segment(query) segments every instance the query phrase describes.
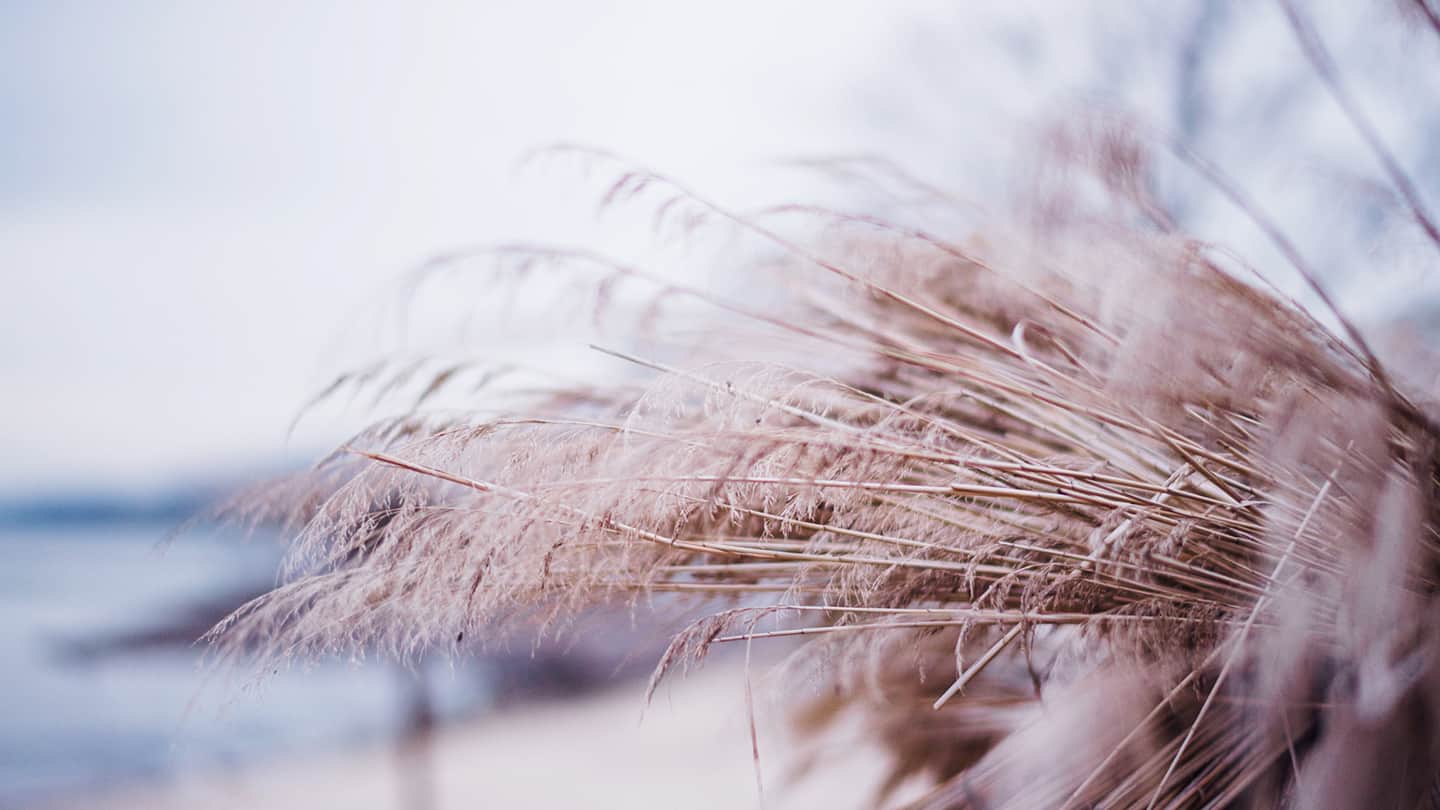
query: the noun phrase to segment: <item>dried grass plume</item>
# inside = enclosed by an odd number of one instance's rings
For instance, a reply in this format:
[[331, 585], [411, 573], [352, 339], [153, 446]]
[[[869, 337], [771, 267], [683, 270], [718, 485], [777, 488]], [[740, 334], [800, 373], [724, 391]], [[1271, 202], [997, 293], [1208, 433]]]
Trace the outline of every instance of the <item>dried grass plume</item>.
[[[1383, 362], [1338, 308], [1312, 313], [1263, 283], [1221, 249], [1185, 235], [1144, 190], [1151, 138], [1101, 117], [1050, 138], [1068, 185], [1046, 189], [1034, 221], [939, 233], [885, 218], [794, 206], [741, 216], [648, 170], [589, 155], [618, 173], [609, 197], [650, 199], [669, 222], [739, 234], [730, 288], [764, 291], [741, 296], [695, 287], [587, 252], [515, 245], [449, 258], [432, 272], [562, 272], [592, 280], [592, 301], [603, 308], [618, 289], [643, 290], [634, 333], [600, 360], [645, 370], [605, 384], [553, 385], [510, 415], [415, 410], [377, 425], [266, 502], [290, 507], [299, 527], [286, 584], [238, 612], [213, 632], [222, 649], [289, 658], [377, 647], [402, 657], [487, 634], [509, 621], [557, 620], [616, 599], [695, 599], [715, 612], [676, 639], [660, 671], [720, 643], [808, 636], [793, 703], [797, 722], [818, 732], [839, 716], [858, 717], [893, 754], [893, 777], [875, 795], [906, 782], [927, 785], [921, 808], [1147, 807], [1416, 807], [1432, 801], [1440, 768], [1440, 432], [1432, 399], [1393, 357]], [[1217, 169], [1181, 154], [1262, 225], [1273, 228]], [[457, 368], [425, 371], [422, 400], [464, 378]], [[1274, 228], [1280, 251], [1314, 284], [1300, 251]]]

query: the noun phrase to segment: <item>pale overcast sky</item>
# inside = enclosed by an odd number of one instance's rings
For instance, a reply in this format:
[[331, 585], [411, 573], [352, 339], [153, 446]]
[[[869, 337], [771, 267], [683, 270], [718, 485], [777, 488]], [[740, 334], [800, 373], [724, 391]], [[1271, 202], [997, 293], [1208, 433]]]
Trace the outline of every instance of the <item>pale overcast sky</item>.
[[[554, 208], [570, 213], [589, 209], [593, 188], [512, 173], [513, 161], [528, 149], [563, 139], [615, 147], [712, 186], [724, 184], [747, 159], [822, 149], [844, 151], [855, 118], [842, 97], [849, 72], [894, 50], [899, 21], [876, 1], [797, 6], [749, 3], [358, 3], [0, 3], [0, 260], [6, 288], [0, 299], [0, 369], [6, 400], [0, 427], [0, 488], [164, 480], [273, 458], [285, 450], [285, 428], [301, 402], [338, 369], [327, 352], [344, 322], [394, 274], [451, 245], [516, 238], [556, 238]], [[323, 429], [317, 442], [343, 438]]]

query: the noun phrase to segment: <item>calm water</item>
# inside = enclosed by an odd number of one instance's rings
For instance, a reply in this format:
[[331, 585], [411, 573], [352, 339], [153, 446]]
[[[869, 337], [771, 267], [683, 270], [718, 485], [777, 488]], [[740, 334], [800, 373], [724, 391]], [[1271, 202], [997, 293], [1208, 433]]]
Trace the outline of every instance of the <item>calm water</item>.
[[[376, 661], [360, 667], [334, 663], [272, 677], [256, 693], [199, 668], [200, 649], [174, 644], [105, 651], [102, 643], [169, 624], [198, 621], [202, 607], [271, 583], [279, 559], [276, 545], [264, 536], [247, 540], [228, 533], [196, 531], [162, 547], [168, 526], [96, 526], [12, 529], [0, 525], [0, 662], [0, 807], [14, 807], [43, 796], [126, 781], [167, 778], [184, 769], [217, 766], [359, 742], [394, 734], [403, 721], [407, 681], [415, 675]], [[486, 690], [478, 674], [437, 670], [427, 675], [444, 714], [457, 714], [484, 706]]]

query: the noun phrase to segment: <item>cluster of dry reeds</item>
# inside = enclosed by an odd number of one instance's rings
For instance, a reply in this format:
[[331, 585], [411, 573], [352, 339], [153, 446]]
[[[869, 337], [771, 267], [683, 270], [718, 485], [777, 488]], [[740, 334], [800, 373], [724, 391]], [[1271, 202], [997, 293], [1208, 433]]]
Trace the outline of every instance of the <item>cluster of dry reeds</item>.
[[[1169, 806], [1414, 807], [1430, 800], [1440, 769], [1440, 432], [1435, 411], [1336, 313], [1342, 336], [1291, 300], [1246, 277], [1223, 252], [1173, 229], [1134, 179], [1144, 150], [1120, 128], [1102, 125], [1074, 135], [1107, 191], [1106, 202], [1018, 233], [950, 238], [873, 219], [810, 208], [740, 217], [643, 170], [625, 170], [617, 194], [659, 189], [689, 211], [745, 233], [766, 251], [750, 282], [776, 291], [766, 301], [701, 291], [587, 254], [514, 246], [491, 252], [503, 262], [594, 269], [600, 284], [653, 284], [662, 297], [719, 312], [715, 332], [687, 332], [683, 365], [612, 353], [654, 372], [654, 383], [557, 387], [520, 416], [406, 414], [365, 433], [306, 478], [301, 501], [294, 579], [216, 628], [222, 643], [292, 656], [378, 645], [402, 655], [485, 634], [508, 619], [565, 616], [619, 597], [673, 592], [732, 602], [678, 637], [660, 670], [721, 642], [807, 635], [810, 683], [796, 694], [797, 718], [813, 726], [856, 714], [895, 755], [891, 788], [908, 780], [930, 786], [917, 807]], [[786, 215], [824, 222], [805, 242], [769, 224]], [[1243, 207], [1248, 203], [1212, 169], [1192, 160]], [[1308, 275], [1299, 251], [1275, 231], [1282, 252]], [[764, 362], [732, 358], [757, 345]]]

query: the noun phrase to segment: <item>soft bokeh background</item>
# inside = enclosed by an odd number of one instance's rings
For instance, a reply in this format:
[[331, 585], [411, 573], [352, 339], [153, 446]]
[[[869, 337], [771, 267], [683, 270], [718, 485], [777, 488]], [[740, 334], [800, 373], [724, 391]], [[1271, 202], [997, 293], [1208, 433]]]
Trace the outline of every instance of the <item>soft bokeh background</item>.
[[[181, 643], [274, 576], [277, 544], [218, 528], [196, 529], [162, 551], [155, 545], [205, 501], [238, 483], [304, 463], [374, 415], [360, 404], [292, 422], [302, 404], [340, 371], [401, 350], [407, 338], [386, 313], [399, 274], [453, 246], [521, 239], [586, 244], [624, 253], [644, 249], [645, 229], [612, 214], [596, 219], [597, 179], [563, 166], [516, 167], [526, 151], [562, 140], [615, 148], [734, 205], [833, 193], [833, 180], [777, 165], [794, 157], [877, 154], [1001, 213], [1030, 168], [1026, 133], [1082, 102], [1126, 109], [1206, 153], [1235, 175], [1296, 235], [1354, 316], [1375, 331], [1435, 336], [1435, 263], [1378, 184], [1377, 165], [1305, 64], [1275, 5], [1218, 0], [1175, 2], [660, 2], [79, 2], [0, 1], [0, 370], [4, 418], [0, 420], [0, 653], [8, 663], [0, 713], [0, 806], [392, 736], [415, 722], [416, 676], [383, 666], [336, 663], [274, 679], [261, 698], [202, 688], [196, 650]], [[1432, 204], [1440, 202], [1440, 74], [1436, 40], [1386, 1], [1306, 4], [1356, 94]], [[1162, 193], [1188, 227], [1238, 246], [1283, 284], [1299, 289], [1245, 219], [1176, 166], [1161, 166]], [[425, 705], [442, 718], [482, 715], [497, 695], [493, 663], [421, 675]], [[492, 350], [544, 355], [567, 339], [540, 323]], [[864, 186], [847, 190], [850, 202], [866, 202]]]

